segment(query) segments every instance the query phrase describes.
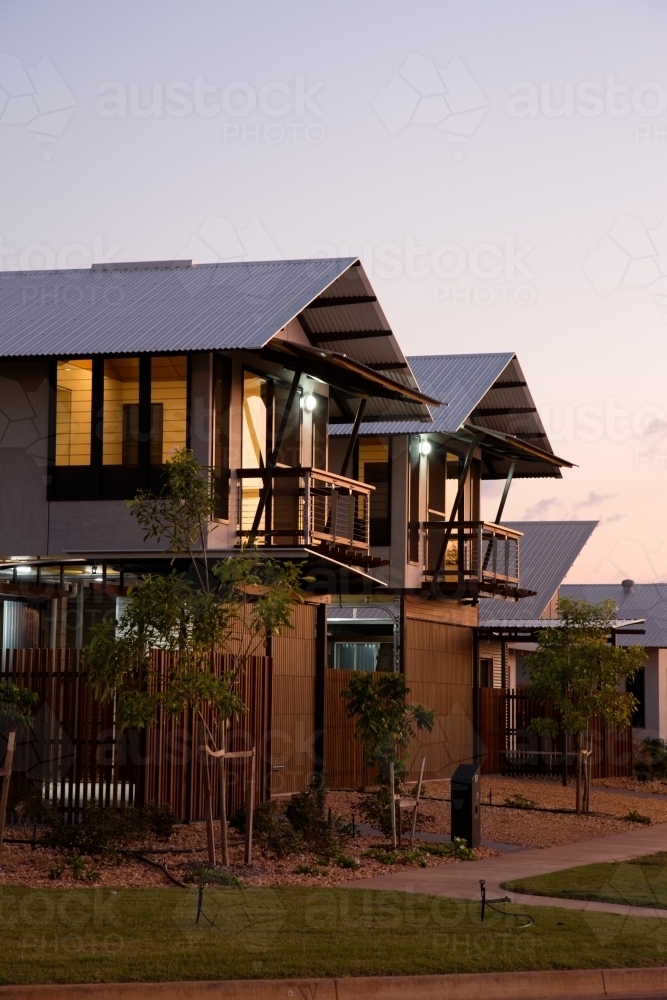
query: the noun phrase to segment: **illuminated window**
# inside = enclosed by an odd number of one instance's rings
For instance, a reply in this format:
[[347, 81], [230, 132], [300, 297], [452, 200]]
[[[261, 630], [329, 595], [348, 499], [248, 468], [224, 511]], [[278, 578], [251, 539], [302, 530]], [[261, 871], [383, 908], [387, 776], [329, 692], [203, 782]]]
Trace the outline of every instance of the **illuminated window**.
[[176, 451], [185, 447], [187, 438], [187, 359], [184, 355], [174, 357], [152, 357], [151, 362], [151, 402], [150, 465], [163, 465]]
[[55, 462], [57, 466], [76, 466], [89, 465], [91, 461], [92, 376], [92, 359], [87, 359], [57, 361], [56, 403]]
[[139, 418], [139, 358], [118, 358], [104, 360], [103, 401], [103, 465], [112, 465], [135, 466], [139, 464]]
[[243, 414], [242, 451], [242, 463], [244, 468], [259, 468], [266, 466], [267, 454], [267, 443], [269, 391], [269, 385], [266, 379], [256, 376], [248, 372], [244, 372]]

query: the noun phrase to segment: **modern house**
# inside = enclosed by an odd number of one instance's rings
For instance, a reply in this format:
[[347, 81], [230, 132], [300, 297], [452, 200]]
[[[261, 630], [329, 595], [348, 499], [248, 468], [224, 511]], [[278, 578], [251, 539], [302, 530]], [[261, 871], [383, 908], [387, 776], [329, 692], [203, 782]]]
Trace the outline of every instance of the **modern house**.
[[513, 689], [529, 684], [529, 676], [523, 662], [524, 654], [534, 651], [540, 630], [553, 626], [553, 620], [558, 618], [557, 603], [562, 582], [597, 526], [598, 521], [571, 521], [549, 522], [532, 521], [528, 522], [508, 522], [507, 527], [521, 533], [521, 563], [522, 583], [533, 591], [532, 595], [515, 604], [484, 601], [480, 604], [479, 625], [480, 687]]
[[[187, 444], [211, 471], [218, 504], [207, 535], [211, 558], [234, 557], [249, 539], [274, 557], [302, 561], [310, 577], [306, 605], [295, 613], [295, 630], [271, 642], [272, 671], [266, 723], [271, 732], [268, 795], [301, 789], [315, 767], [342, 774], [333, 724], [345, 669], [402, 670], [415, 697], [437, 710], [438, 725], [428, 742], [427, 776], [443, 776], [472, 755], [478, 663], [478, 608], [530, 600], [534, 588], [523, 579], [522, 528], [499, 523], [513, 477], [559, 477], [567, 462], [554, 455], [515, 354], [405, 358], [358, 259], [341, 259], [197, 265], [191, 261], [94, 265], [90, 270], [0, 273], [0, 459], [7, 488], [0, 494], [0, 591], [3, 649], [82, 647], [99, 617], [113, 615], [143, 572], [169, 567], [172, 554], [142, 537], [125, 504], [141, 488], [160, 489], [163, 465], [173, 451]], [[500, 507], [485, 517], [480, 505], [480, 482], [486, 478], [505, 481]]]
[[636, 736], [667, 739], [667, 583], [637, 584], [628, 578], [619, 584], [575, 584], [563, 585], [560, 590], [561, 596], [597, 603], [605, 599], [611, 599], [616, 603], [619, 617], [628, 621], [644, 622], [636, 629], [627, 628], [625, 634], [620, 633], [616, 640], [618, 645], [640, 645], [646, 648], [648, 661], [627, 686], [639, 703], [633, 721], [633, 730]]

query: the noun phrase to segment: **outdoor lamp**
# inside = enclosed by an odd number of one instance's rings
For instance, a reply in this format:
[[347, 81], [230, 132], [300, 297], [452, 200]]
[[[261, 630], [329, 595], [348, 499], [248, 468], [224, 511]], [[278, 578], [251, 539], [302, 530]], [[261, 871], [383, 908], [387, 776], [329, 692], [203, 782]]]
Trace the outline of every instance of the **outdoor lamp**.
[[307, 411], [311, 412], [315, 409], [317, 404], [316, 397], [312, 394], [307, 394], [303, 400], [303, 406]]
[[419, 449], [420, 454], [426, 456], [431, 452], [432, 445], [428, 440], [424, 440], [420, 442]]

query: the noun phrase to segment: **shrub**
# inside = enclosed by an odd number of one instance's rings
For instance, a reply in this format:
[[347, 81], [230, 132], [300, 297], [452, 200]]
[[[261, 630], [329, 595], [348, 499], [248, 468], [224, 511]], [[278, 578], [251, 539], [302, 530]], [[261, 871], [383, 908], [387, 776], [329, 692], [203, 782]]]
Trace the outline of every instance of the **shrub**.
[[[298, 831], [293, 828], [276, 802], [270, 801], [261, 804], [253, 810], [253, 837], [258, 845], [273, 852], [277, 857], [281, 858], [297, 852], [303, 845], [303, 839]], [[241, 806], [230, 820], [230, 825], [244, 836], [246, 827], [245, 806]]]
[[339, 817], [330, 826], [325, 817], [327, 791], [321, 776], [315, 776], [309, 787], [304, 791], [291, 796], [285, 808], [285, 816], [295, 831], [299, 833], [303, 840], [311, 849], [330, 856], [340, 850], [341, 838], [344, 832], [345, 825]]
[[528, 810], [538, 808], [538, 803], [534, 800], [528, 798], [519, 793], [505, 798], [504, 805], [509, 808]]
[[46, 846], [72, 851], [76, 855], [111, 855], [152, 835], [164, 841], [171, 837], [176, 820], [168, 807], [151, 805], [143, 808], [103, 809], [96, 806], [86, 809], [80, 824], [67, 824], [60, 813], [51, 807], [45, 809], [46, 832], [44, 838]]
[[634, 772], [639, 780], [646, 780], [667, 777], [667, 742], [659, 738], [647, 738], [646, 740], [633, 740], [633, 758]]
[[183, 877], [183, 881], [187, 883], [196, 883], [200, 885], [213, 885], [225, 887], [235, 887], [240, 885], [239, 879], [227, 872], [199, 865], [195, 865], [188, 868]]
[[634, 810], [632, 810], [620, 818], [626, 821], [643, 825], [651, 825], [651, 818]]
[[440, 857], [453, 857], [462, 860], [477, 860], [477, 856], [474, 849], [468, 847], [464, 838], [457, 837], [450, 843], [437, 844], [433, 843], [423, 843], [420, 849], [429, 854]]

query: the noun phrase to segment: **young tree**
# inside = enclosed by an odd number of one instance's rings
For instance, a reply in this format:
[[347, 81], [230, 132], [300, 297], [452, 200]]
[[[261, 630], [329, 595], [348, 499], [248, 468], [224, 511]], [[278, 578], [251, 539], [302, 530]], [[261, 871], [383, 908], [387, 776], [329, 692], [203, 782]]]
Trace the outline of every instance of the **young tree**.
[[[364, 752], [366, 765], [379, 764], [380, 788], [373, 798], [366, 803], [366, 813], [386, 830], [394, 829], [396, 810], [391, 813], [392, 795], [400, 792], [401, 782], [407, 772], [410, 758], [407, 752], [410, 739], [416, 736], [415, 729], [431, 732], [435, 722], [435, 712], [420, 704], [410, 705], [405, 702], [410, 691], [403, 675], [398, 673], [382, 673], [353, 672], [348, 687], [340, 695], [347, 700], [347, 716], [355, 720], [355, 732]], [[393, 769], [394, 789], [390, 776]]]
[[12, 763], [16, 737], [20, 728], [29, 726], [32, 722], [32, 714], [31, 710], [37, 701], [38, 695], [7, 681], [0, 681], [0, 735], [6, 736], [6, 748], [4, 756], [4, 761], [0, 767], [0, 855], [2, 851], [5, 817], [8, 802]]
[[[213, 511], [209, 469], [199, 466], [192, 451], [183, 448], [166, 465], [166, 482], [159, 496], [143, 490], [127, 505], [145, 533], [144, 539], [166, 540], [173, 555], [188, 556], [194, 581], [179, 573], [146, 575], [119, 620], [110, 619], [96, 625], [84, 658], [96, 693], [102, 700], [115, 699], [119, 726], [141, 728], [154, 722], [160, 705], [173, 717], [190, 708], [198, 718], [200, 731], [204, 726], [203, 708], [208, 705], [218, 717], [218, 742], [222, 742], [232, 716], [246, 711], [235, 684], [253, 657], [262, 653], [268, 638], [291, 626], [292, 607], [304, 600], [299, 586], [300, 566], [246, 553], [210, 566], [207, 549], [208, 522]], [[208, 764], [203, 760], [210, 862], [215, 862]], [[168, 651], [166, 676], [155, 673], [153, 650]], [[216, 668], [216, 652], [231, 658], [231, 669], [219, 674]], [[214, 740], [211, 731], [205, 741]]]
[[[590, 717], [597, 716], [608, 726], [623, 727], [629, 725], [636, 702], [632, 695], [619, 689], [624, 678], [631, 679], [647, 658], [645, 650], [639, 646], [615, 647], [609, 641], [617, 610], [613, 600], [605, 600], [598, 604], [592, 604], [584, 600], [560, 599], [558, 606], [562, 625], [542, 631], [537, 649], [527, 660], [531, 683], [531, 696], [548, 702], [557, 712], [557, 718], [534, 718], [530, 725], [534, 733], [554, 736], [558, 733], [575, 736], [577, 759], [577, 812], [581, 811], [580, 780], [582, 752], [590, 756], [590, 747], [583, 747], [582, 734], [587, 731]], [[590, 765], [585, 770], [584, 809], [588, 811], [590, 792]]]

